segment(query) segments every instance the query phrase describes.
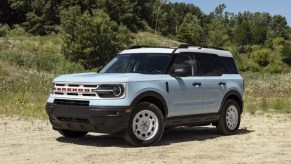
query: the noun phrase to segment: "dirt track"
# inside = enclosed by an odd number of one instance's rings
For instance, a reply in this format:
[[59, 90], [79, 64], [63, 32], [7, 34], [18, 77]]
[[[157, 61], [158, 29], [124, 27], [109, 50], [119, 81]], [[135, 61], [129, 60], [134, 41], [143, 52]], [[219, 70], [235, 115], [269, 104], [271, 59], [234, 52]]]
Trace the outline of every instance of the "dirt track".
[[52, 130], [49, 123], [45, 121], [22, 121], [15, 118], [0, 118], [0, 163], [93, 163], [291, 163], [291, 121], [290, 117], [276, 115], [270, 116], [255, 116], [243, 115], [241, 127], [238, 135], [228, 136], [221, 136], [216, 134], [216, 129], [210, 126], [204, 127], [187, 128], [185, 127], [172, 129], [165, 132], [164, 136], [161, 141], [157, 146], [141, 148], [130, 147], [121, 139], [111, 135], [98, 134], [90, 133], [87, 137], [76, 139], [69, 139], [61, 137], [58, 133]]

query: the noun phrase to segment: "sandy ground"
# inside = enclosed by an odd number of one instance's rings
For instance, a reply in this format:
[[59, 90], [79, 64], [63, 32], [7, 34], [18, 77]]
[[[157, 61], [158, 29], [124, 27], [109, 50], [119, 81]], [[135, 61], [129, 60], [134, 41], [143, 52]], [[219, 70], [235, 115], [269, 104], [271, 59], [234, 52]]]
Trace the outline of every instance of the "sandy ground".
[[140, 148], [132, 147], [128, 145], [120, 138], [110, 135], [91, 133], [84, 138], [74, 139], [69, 139], [62, 137], [56, 132], [52, 130], [50, 124], [46, 121], [25, 121], [14, 118], [10, 118], [0, 117], [0, 164], [13, 163], [112, 163], [291, 163], [291, 118], [282, 115], [258, 116], [243, 115], [241, 127], [238, 135], [228, 136], [221, 136], [216, 133], [216, 129], [210, 126], [189, 128], [185, 127], [177, 128], [166, 131], [160, 143], [156, 146]]

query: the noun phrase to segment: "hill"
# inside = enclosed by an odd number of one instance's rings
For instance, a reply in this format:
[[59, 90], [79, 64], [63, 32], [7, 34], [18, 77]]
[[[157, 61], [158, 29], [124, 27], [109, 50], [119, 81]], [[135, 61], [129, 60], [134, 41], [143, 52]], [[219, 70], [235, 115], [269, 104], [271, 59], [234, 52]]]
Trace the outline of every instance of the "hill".
[[[76, 72], [84, 72], [83, 68], [79, 65], [66, 60], [61, 53], [61, 40], [57, 34], [53, 36], [9, 36], [0, 38], [0, 101], [1, 105], [0, 110], [0, 115], [12, 116], [13, 115], [29, 118], [31, 117], [46, 118], [44, 108], [46, 100], [50, 91], [51, 81], [57, 74]], [[245, 107], [245, 111], [253, 113], [261, 111], [266, 112], [287, 113], [291, 113], [291, 74], [265, 75], [242, 73], [246, 80]], [[133, 43], [139, 45], [178, 46], [179, 42], [162, 36], [147, 32], [140, 32], [134, 35]]]
[[[66, 60], [61, 52], [61, 47], [62, 41], [58, 35], [43, 36], [23, 35], [14, 35], [12, 36], [0, 37], [0, 101], [1, 105], [0, 110], [0, 115], [12, 116], [14, 115], [28, 118], [32, 117], [45, 118], [47, 117], [44, 110], [45, 103], [50, 92], [51, 80], [59, 74], [78, 72], [82, 72], [85, 70], [79, 64], [70, 62], [71, 61]], [[179, 42], [166, 38], [162, 36], [147, 32], [140, 32], [134, 35], [133, 40], [133, 44], [140, 45], [178, 46]]]

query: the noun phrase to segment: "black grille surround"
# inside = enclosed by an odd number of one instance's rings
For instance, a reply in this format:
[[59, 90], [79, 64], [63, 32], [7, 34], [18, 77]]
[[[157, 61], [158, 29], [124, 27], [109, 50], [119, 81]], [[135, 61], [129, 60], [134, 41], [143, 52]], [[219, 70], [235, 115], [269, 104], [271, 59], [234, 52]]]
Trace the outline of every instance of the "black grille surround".
[[77, 106], [89, 106], [89, 101], [77, 100], [69, 100], [59, 99], [55, 99], [54, 102], [54, 104], [62, 105]]

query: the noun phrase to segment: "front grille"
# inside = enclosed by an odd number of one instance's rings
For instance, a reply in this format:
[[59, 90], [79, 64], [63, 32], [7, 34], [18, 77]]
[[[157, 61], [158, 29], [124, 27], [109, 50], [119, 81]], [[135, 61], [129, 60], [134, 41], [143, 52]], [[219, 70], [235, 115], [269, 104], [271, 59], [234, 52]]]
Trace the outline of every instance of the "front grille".
[[57, 116], [58, 120], [62, 121], [71, 122], [86, 123], [89, 123], [89, 120], [88, 119], [78, 118], [64, 117], [58, 117]]
[[72, 87], [79, 87], [81, 85], [75, 84], [70, 84], [67, 86]]
[[54, 104], [63, 105], [78, 106], [89, 106], [89, 101], [75, 100], [67, 100], [59, 99], [55, 99], [54, 102]]
[[83, 97], [83, 96], [90, 97], [98, 97], [97, 93], [91, 90], [98, 88], [98, 85], [90, 84], [83, 84], [69, 83], [65, 84], [61, 83], [55, 83], [54, 87], [53, 88], [53, 94], [57, 95], [61, 95], [66, 96], [66, 95], [70, 96], [74, 96]]

